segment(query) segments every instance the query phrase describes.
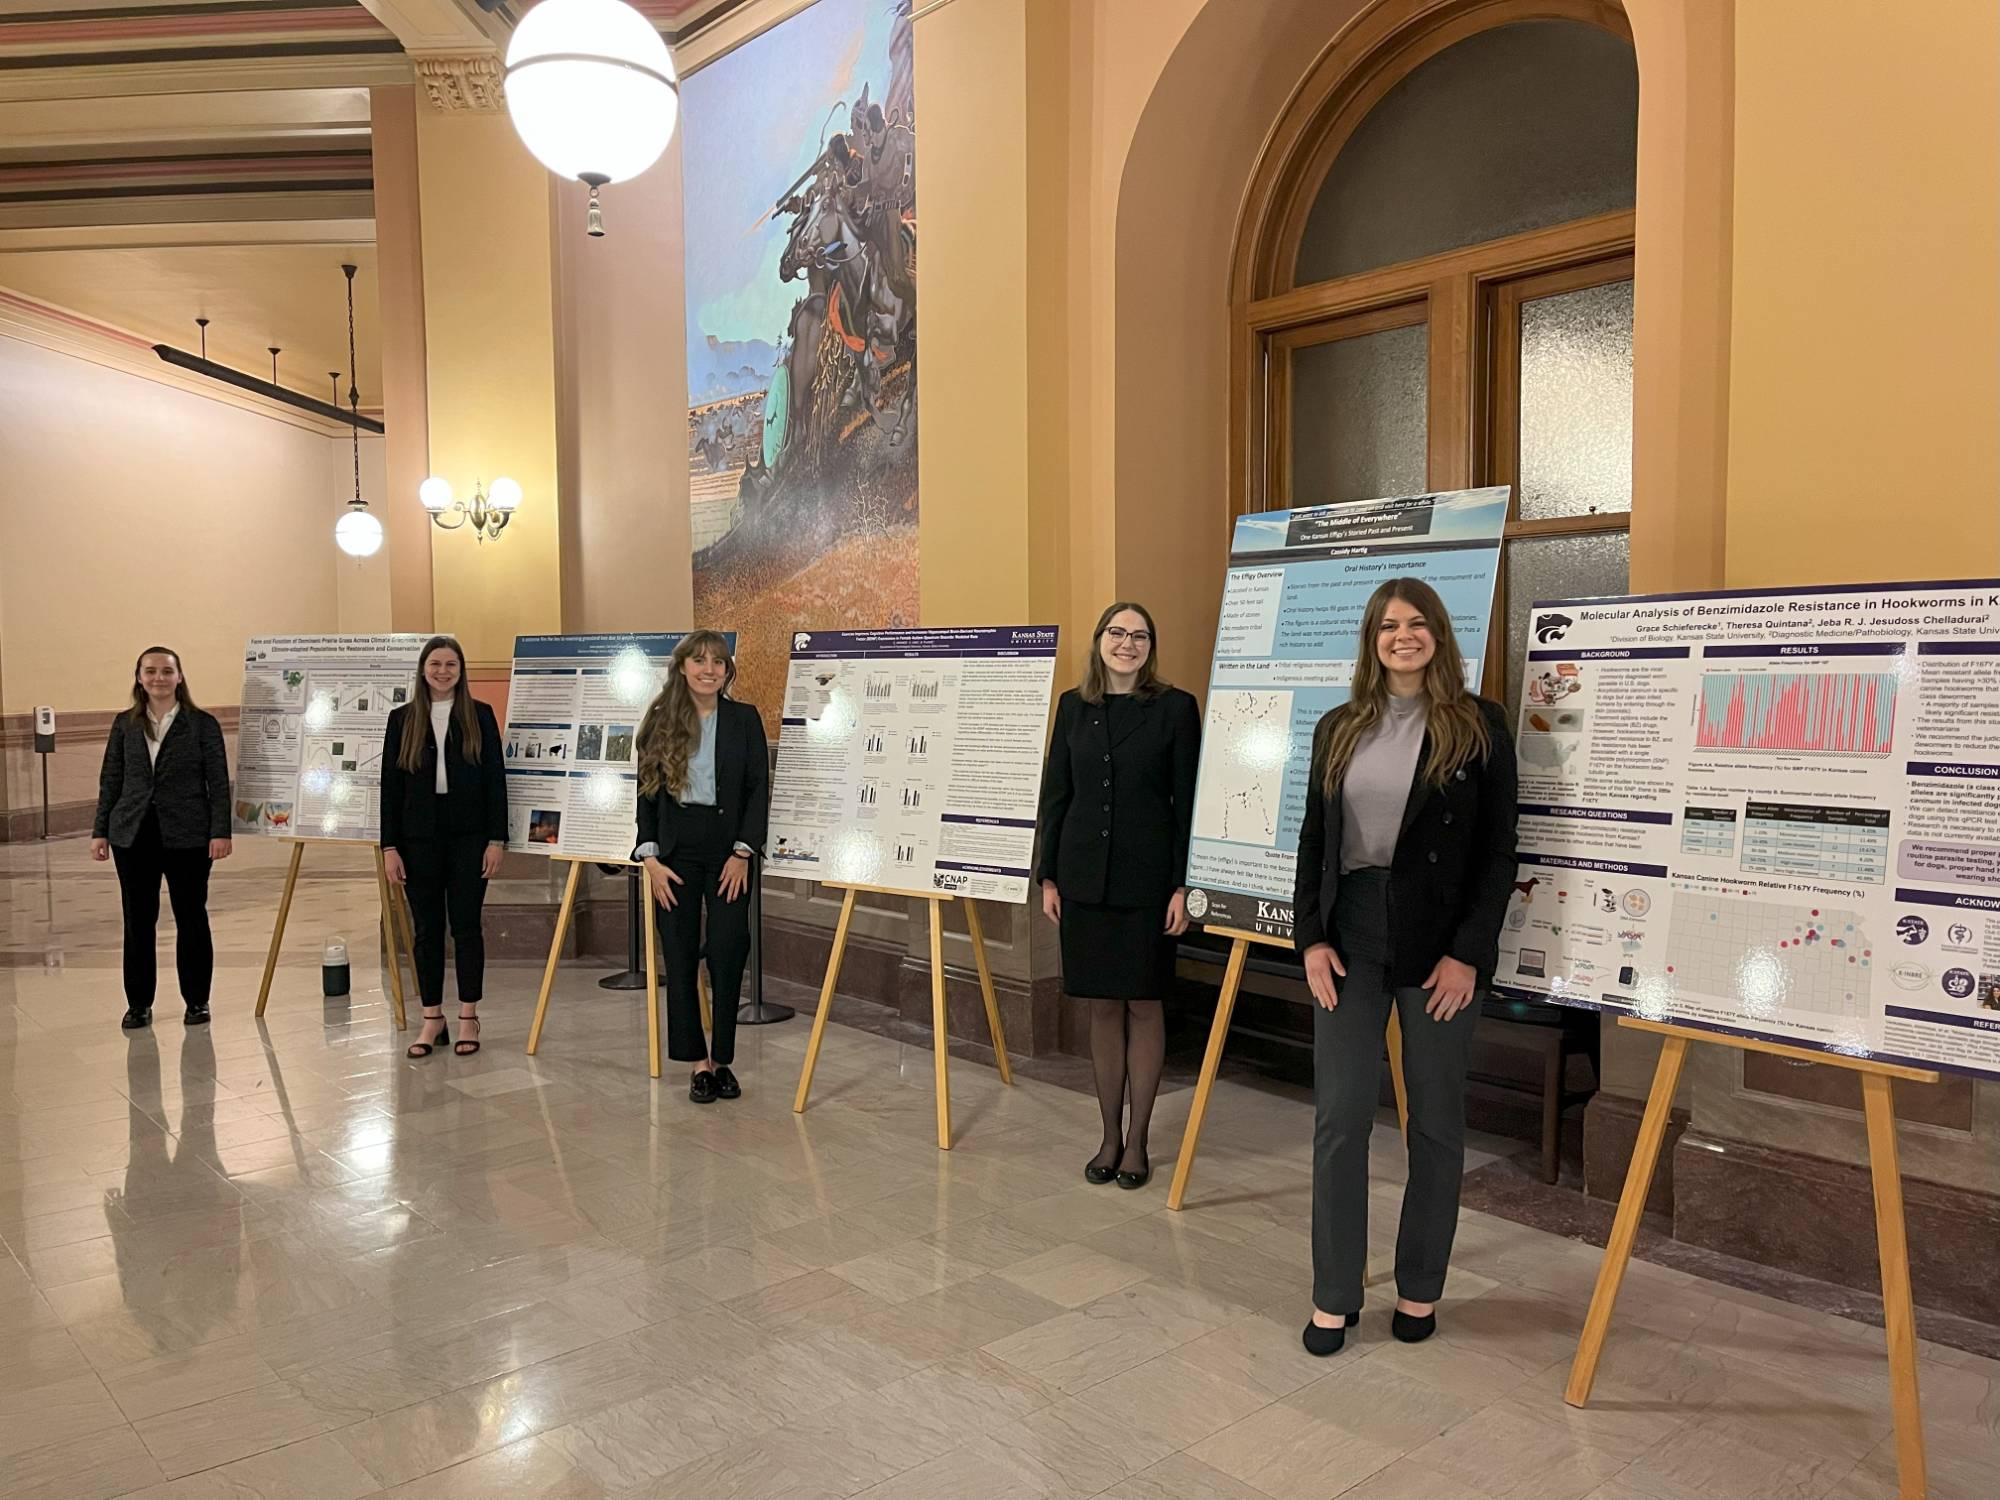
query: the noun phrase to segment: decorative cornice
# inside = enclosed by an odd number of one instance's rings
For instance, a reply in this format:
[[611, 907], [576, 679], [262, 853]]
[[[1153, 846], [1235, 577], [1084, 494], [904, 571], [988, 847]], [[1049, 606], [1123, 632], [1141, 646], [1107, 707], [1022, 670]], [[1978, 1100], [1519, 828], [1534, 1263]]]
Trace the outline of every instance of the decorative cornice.
[[416, 74], [431, 109], [442, 113], [495, 113], [504, 111], [503, 65], [495, 55], [484, 54], [467, 56], [426, 56], [412, 59]]

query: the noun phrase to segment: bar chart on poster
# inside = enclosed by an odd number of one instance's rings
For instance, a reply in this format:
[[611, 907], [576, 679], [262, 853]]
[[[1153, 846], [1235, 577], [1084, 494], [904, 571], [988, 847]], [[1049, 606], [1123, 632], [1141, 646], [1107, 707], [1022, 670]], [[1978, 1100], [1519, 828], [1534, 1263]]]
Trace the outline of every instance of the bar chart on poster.
[[1504, 925], [1496, 989], [1861, 1057], [2000, 1076], [2000, 582], [1950, 582], [1557, 601], [1533, 605], [1517, 734], [1520, 768], [1519, 876]]
[[773, 787], [767, 869], [769, 873], [924, 894], [1021, 901], [1028, 891], [1046, 723], [1058, 632], [1050, 626], [799, 632], [793, 638]]

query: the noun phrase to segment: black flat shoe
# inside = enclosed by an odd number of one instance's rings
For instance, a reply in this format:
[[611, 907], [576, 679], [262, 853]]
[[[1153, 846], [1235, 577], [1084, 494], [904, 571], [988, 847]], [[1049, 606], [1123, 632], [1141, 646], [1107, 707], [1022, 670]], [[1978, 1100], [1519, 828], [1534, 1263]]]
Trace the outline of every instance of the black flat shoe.
[[709, 1076], [713, 1077], [716, 1096], [721, 1099], [732, 1100], [741, 1097], [741, 1087], [737, 1079], [726, 1065], [718, 1065]]
[[1116, 1175], [1116, 1182], [1121, 1189], [1136, 1190], [1144, 1187], [1150, 1179], [1150, 1163], [1137, 1172], [1119, 1171]]
[[1103, 1185], [1114, 1181], [1118, 1175], [1115, 1163], [1099, 1167], [1094, 1161], [1086, 1164], [1083, 1172], [1084, 1180], [1093, 1185]]
[[1303, 1331], [1302, 1342], [1307, 1352], [1317, 1357], [1328, 1357], [1341, 1351], [1344, 1346], [1347, 1334], [1357, 1326], [1360, 1313], [1359, 1309], [1346, 1315], [1343, 1326], [1338, 1328], [1324, 1328], [1309, 1320]]
[[700, 1104], [714, 1103], [718, 1096], [716, 1081], [713, 1072], [697, 1071], [691, 1075], [689, 1093], [690, 1101]]
[[1391, 1331], [1394, 1338], [1405, 1343], [1419, 1343], [1431, 1337], [1436, 1331], [1437, 1321], [1435, 1312], [1419, 1317], [1396, 1310], [1392, 1316]]
[[143, 1029], [151, 1024], [151, 1009], [137, 1009], [129, 1008], [120, 1022], [122, 1029], [130, 1030]]
[[211, 1018], [208, 1004], [195, 1005], [191, 1004], [186, 1007], [184, 1018], [184, 1025], [195, 1026], [208, 1024]]

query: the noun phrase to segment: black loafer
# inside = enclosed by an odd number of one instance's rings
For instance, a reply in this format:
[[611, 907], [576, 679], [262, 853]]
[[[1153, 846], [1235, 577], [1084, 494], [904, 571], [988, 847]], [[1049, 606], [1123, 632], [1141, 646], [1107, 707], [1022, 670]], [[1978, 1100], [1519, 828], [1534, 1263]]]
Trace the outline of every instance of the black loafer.
[[1348, 1332], [1357, 1326], [1360, 1313], [1359, 1309], [1346, 1315], [1343, 1326], [1339, 1328], [1324, 1328], [1309, 1320], [1303, 1331], [1302, 1342], [1307, 1352], [1317, 1357], [1328, 1357], [1341, 1351]]
[[1435, 1312], [1419, 1317], [1396, 1310], [1392, 1316], [1391, 1331], [1394, 1338], [1405, 1343], [1417, 1343], [1429, 1339], [1436, 1331], [1437, 1321]]
[[714, 1103], [718, 1096], [716, 1080], [713, 1072], [697, 1071], [690, 1076], [689, 1099], [698, 1104]]
[[191, 1004], [186, 1007], [184, 1018], [184, 1024], [189, 1026], [204, 1025], [209, 1023], [211, 1018], [209, 1007], [205, 1004], [195, 1005]]
[[709, 1076], [713, 1078], [716, 1096], [727, 1101], [741, 1097], [741, 1087], [737, 1079], [726, 1065], [718, 1065]]
[[150, 1008], [144, 1010], [129, 1008], [120, 1022], [122, 1029], [131, 1030], [141, 1029], [150, 1025], [151, 1019]]

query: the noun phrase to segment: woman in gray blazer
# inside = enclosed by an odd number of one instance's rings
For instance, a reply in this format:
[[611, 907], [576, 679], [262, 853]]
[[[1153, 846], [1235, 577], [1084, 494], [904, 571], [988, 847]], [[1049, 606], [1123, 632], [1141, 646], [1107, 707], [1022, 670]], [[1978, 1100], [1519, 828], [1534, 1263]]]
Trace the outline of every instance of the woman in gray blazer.
[[142, 652], [135, 667], [131, 704], [114, 719], [103, 759], [91, 847], [94, 860], [116, 860], [124, 916], [123, 977], [128, 1009], [120, 1025], [129, 1031], [150, 1025], [156, 982], [156, 941], [162, 877], [166, 882], [176, 925], [176, 968], [188, 1026], [208, 1023], [214, 953], [205, 902], [212, 863], [230, 856], [229, 779], [225, 744], [217, 720], [193, 704], [176, 652], [157, 645]]

